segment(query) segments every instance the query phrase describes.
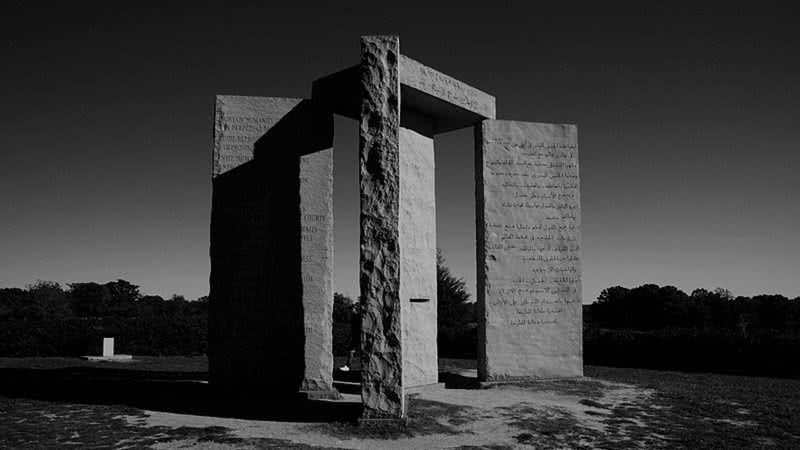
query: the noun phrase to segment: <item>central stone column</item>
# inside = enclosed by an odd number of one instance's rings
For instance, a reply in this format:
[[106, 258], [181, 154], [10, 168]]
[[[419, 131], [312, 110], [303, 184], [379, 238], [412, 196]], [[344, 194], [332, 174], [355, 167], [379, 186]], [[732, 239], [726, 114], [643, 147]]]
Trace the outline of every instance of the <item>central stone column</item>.
[[405, 389], [438, 383], [437, 322], [436, 225], [435, 186], [435, 167], [433, 129], [433, 119], [401, 106], [400, 150], [400, 197], [399, 236], [401, 260], [400, 283], [400, 295], [402, 303], [403, 341], [403, 384]]
[[360, 269], [360, 289], [362, 297], [362, 385], [363, 419], [402, 419], [406, 414], [403, 378], [402, 323], [401, 316], [399, 218], [400, 182], [399, 138], [400, 123], [399, 38], [395, 36], [364, 36], [361, 41], [360, 188], [361, 208]]

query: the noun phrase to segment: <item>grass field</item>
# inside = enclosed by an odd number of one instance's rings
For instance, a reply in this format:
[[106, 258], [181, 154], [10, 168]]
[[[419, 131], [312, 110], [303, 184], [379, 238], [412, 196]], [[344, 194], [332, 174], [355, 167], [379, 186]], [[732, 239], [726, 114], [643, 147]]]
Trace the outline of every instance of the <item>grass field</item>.
[[[800, 380], [776, 379], [586, 366], [584, 379], [540, 382], [478, 390], [461, 388], [444, 376], [448, 386], [425, 389], [410, 395], [408, 428], [398, 429], [365, 429], [356, 425], [358, 396], [348, 394], [343, 402], [306, 402], [282, 416], [264, 412], [266, 406], [219, 408], [209, 405], [205, 358], [169, 358], [137, 357], [137, 363], [93, 363], [71, 358], [0, 358], [0, 448], [48, 448], [72, 446], [78, 448], [206, 447], [215, 448], [663, 448], [800, 448]], [[440, 371], [467, 378], [474, 372], [474, 360], [440, 360]]]

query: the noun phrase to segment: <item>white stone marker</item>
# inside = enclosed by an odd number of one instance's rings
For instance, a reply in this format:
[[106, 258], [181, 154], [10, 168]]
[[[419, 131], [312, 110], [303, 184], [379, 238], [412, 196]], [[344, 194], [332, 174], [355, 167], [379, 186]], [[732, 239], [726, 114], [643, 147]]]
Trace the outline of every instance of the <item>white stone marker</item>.
[[133, 360], [132, 355], [122, 354], [115, 354], [114, 347], [114, 337], [103, 337], [102, 355], [98, 356], [96, 355], [82, 356], [82, 358], [89, 361], [102, 362], [132, 362]]
[[103, 337], [103, 345], [102, 356], [107, 357], [114, 356], [114, 338], [107, 337]]

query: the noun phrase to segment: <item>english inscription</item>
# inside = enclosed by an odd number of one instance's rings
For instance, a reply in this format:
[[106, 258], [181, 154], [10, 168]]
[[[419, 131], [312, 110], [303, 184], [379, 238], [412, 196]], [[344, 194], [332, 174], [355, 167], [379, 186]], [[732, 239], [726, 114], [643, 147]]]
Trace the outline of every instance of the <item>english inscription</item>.
[[214, 149], [212, 163], [212, 176], [215, 177], [247, 162], [253, 159], [254, 144], [261, 137], [300, 102], [300, 99], [280, 98], [264, 98], [237, 96], [218, 96], [216, 100], [214, 139]]

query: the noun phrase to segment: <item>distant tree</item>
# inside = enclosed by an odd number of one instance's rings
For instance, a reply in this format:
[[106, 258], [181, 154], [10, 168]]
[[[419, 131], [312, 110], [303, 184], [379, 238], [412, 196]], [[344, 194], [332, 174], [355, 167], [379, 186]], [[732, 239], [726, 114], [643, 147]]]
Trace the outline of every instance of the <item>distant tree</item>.
[[664, 286], [659, 288], [658, 295], [659, 310], [655, 311], [656, 317], [652, 318], [654, 327], [662, 328], [672, 326], [677, 326], [681, 327], [690, 326], [691, 322], [690, 307], [689, 297], [686, 293], [674, 286]]
[[72, 311], [69, 305], [66, 294], [59, 284], [54, 282], [38, 280], [35, 284], [27, 286], [30, 305], [30, 311], [32, 320], [50, 321], [54, 321], [66, 319], [72, 317]]
[[155, 295], [147, 295], [141, 297], [137, 303], [140, 307], [146, 305], [149, 307], [159, 308], [161, 304], [165, 301], [161, 296]]
[[790, 322], [791, 316], [789, 299], [782, 295], [769, 295], [763, 294], [752, 297], [752, 301], [758, 313], [758, 317], [757, 321], [760, 328], [767, 329], [786, 329]]
[[607, 288], [602, 291], [601, 292], [597, 299], [599, 303], [614, 303], [624, 301], [624, 298], [629, 294], [630, 290], [627, 288], [620, 286], [612, 286], [614, 287]]
[[139, 291], [139, 286], [133, 284], [125, 280], [119, 279], [117, 281], [109, 282], [105, 284], [110, 296], [110, 310], [105, 313], [119, 317], [128, 317], [136, 315], [136, 311], [135, 302], [142, 297]]
[[734, 301], [733, 296], [727, 289], [717, 288], [712, 291], [703, 288], [692, 291], [690, 298], [692, 313], [692, 325], [696, 328], [700, 328], [704, 330], [719, 328], [731, 328], [738, 325], [744, 335], [747, 333], [747, 326], [752, 321], [740, 313], [744, 311], [736, 311], [742, 307], [746, 307], [746, 301]]
[[342, 356], [349, 355], [351, 350], [355, 349], [358, 345], [360, 337], [360, 304], [354, 301], [351, 298], [340, 293], [334, 293], [333, 312], [333, 327], [332, 331], [333, 343], [333, 354]]
[[728, 290], [720, 287], [718, 287], [713, 291], [716, 296], [724, 300], [733, 300], [734, 298], [733, 294]]
[[141, 295], [139, 291], [140, 287], [122, 279], [116, 280], [118, 281], [106, 283], [105, 285], [109, 292], [109, 294], [113, 303], [132, 303], [140, 299]]
[[4, 288], [0, 290], [0, 320], [11, 319], [23, 319], [25, 316], [25, 312], [28, 296], [28, 292], [25, 290], [17, 288]]
[[74, 313], [78, 316], [83, 317], [102, 317], [111, 309], [112, 301], [112, 296], [107, 286], [92, 282], [86, 282], [82, 283], [70, 283], [68, 293]]
[[75, 283], [69, 284], [70, 288], [68, 294], [72, 308], [76, 315], [82, 317], [123, 317], [132, 315], [136, 313], [135, 302], [142, 298], [138, 286], [121, 279], [103, 284], [93, 282]]
[[653, 284], [646, 284], [632, 289], [616, 286], [605, 289], [600, 294], [596, 303], [591, 306], [591, 317], [599, 327], [613, 328], [656, 329], [672, 326], [685, 326], [691, 323], [691, 311], [688, 294], [673, 286], [660, 286]]
[[352, 319], [353, 314], [357, 312], [358, 305], [349, 297], [337, 292], [338, 293], [334, 293], [333, 314], [333, 321], [337, 323], [347, 323], [349, 324]]
[[441, 249], [437, 249], [437, 304], [438, 308], [437, 312], [439, 325], [447, 327], [456, 327], [461, 326], [470, 319], [469, 314], [472, 309], [469, 303], [470, 296], [467, 291], [465, 280], [453, 274], [449, 267], [447, 267], [445, 258]]

